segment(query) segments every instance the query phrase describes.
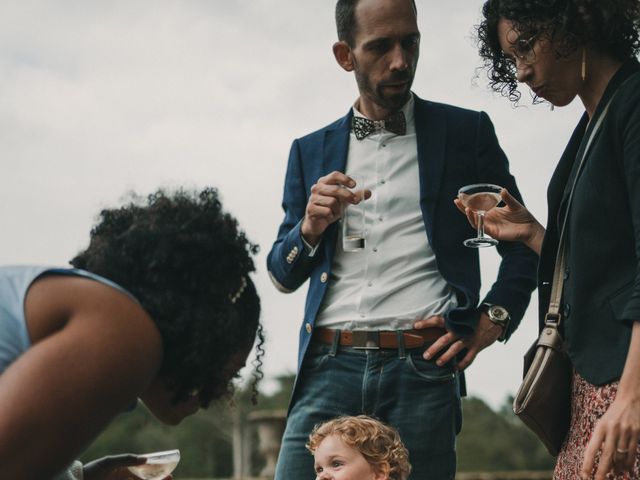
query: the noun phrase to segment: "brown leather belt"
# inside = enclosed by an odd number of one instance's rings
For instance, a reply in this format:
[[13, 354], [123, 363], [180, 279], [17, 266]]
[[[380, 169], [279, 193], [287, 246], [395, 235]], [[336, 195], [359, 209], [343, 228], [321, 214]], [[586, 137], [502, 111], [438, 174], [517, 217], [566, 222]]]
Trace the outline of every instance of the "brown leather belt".
[[[434, 327], [419, 330], [385, 331], [373, 330], [375, 331], [364, 330], [340, 331], [339, 345], [344, 346], [349, 346], [358, 349], [399, 349], [398, 335], [400, 334], [404, 340], [404, 348], [416, 348], [421, 347], [436, 340], [446, 333], [445, 329]], [[324, 344], [333, 345], [337, 330], [327, 328], [319, 327], [313, 333], [312, 340]]]

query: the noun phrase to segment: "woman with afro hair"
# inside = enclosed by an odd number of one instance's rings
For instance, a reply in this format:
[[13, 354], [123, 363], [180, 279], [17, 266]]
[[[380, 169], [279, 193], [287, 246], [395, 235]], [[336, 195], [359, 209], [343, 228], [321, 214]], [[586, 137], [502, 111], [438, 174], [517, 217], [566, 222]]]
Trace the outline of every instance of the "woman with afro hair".
[[[639, 49], [640, 2], [636, 0], [487, 0], [483, 7], [483, 19], [477, 30], [480, 52], [492, 88], [517, 103], [520, 98], [518, 83], [525, 83], [532, 91], [535, 102], [545, 100], [553, 106], [565, 106], [578, 97], [586, 108], [552, 177], [547, 194], [549, 206], [546, 229], [504, 189], [502, 195], [505, 205], [488, 213], [485, 219], [486, 232], [497, 239], [522, 241], [540, 255], [538, 283], [542, 326], [549, 302], [561, 227], [566, 217], [564, 233], [565, 253], [564, 285], [560, 313], [560, 328], [573, 368], [571, 418], [569, 430], [557, 460], [554, 479], [597, 478], [640, 479], [640, 162], [640, 65], [636, 57]], [[531, 132], [532, 143], [545, 141]]]
[[144, 463], [144, 457], [128, 456], [108, 457], [83, 466], [71, 461], [115, 418], [139, 398], [157, 419], [172, 426], [217, 399], [231, 393], [231, 380], [243, 366], [258, 336], [255, 382], [261, 377], [262, 335], [259, 298], [249, 275], [255, 269], [251, 255], [257, 250], [239, 229], [235, 219], [223, 211], [215, 188], [196, 193], [181, 190], [171, 193], [160, 190], [144, 199], [135, 197], [125, 206], [101, 211], [99, 223], [93, 228], [89, 246], [71, 261], [72, 268], [37, 266], [0, 267], [0, 477], [30, 479], [69, 478], [74, 467], [85, 480], [132, 478], [124, 466]]

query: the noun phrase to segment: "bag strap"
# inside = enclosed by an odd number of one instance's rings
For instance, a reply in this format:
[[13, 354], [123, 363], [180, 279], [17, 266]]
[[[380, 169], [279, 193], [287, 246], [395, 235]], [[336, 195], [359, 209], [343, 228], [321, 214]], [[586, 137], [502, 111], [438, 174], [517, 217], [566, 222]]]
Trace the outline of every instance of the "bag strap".
[[602, 112], [592, 130], [585, 147], [576, 174], [574, 178], [566, 205], [561, 230], [559, 244], [556, 259], [549, 307], [548, 312], [545, 316], [545, 325], [548, 327], [558, 327], [561, 321], [560, 308], [564, 280], [565, 260], [565, 230], [575, 187], [589, 150], [596, 135], [606, 115], [612, 100], [615, 96], [615, 93], [608, 102]]

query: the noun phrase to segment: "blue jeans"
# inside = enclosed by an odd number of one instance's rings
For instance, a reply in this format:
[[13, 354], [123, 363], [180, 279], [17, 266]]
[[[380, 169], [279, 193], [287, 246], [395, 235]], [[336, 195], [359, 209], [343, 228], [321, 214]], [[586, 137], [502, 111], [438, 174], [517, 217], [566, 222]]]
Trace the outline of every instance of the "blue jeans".
[[462, 423], [458, 378], [453, 365], [438, 366], [432, 361], [422, 359], [423, 348], [406, 350], [404, 359], [398, 350], [357, 350], [350, 347], [339, 347], [335, 352], [331, 346], [312, 344], [307, 352], [298, 376], [277, 465], [275, 480], [314, 480], [313, 457], [305, 447], [310, 432], [315, 425], [339, 415], [369, 414], [397, 428], [408, 450], [412, 471], [410, 479], [454, 480], [456, 467], [455, 440]]

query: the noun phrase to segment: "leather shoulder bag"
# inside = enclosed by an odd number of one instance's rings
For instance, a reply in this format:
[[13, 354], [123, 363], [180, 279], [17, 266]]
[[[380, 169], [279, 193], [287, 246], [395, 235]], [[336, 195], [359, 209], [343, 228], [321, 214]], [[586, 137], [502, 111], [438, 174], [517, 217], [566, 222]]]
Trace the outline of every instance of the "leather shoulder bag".
[[[595, 124], [585, 148], [573, 182], [565, 210], [556, 260], [549, 308], [545, 318], [545, 324], [538, 339], [525, 357], [525, 373], [523, 381], [514, 399], [513, 408], [514, 412], [541, 440], [551, 455], [557, 456], [567, 434], [570, 422], [572, 365], [564, 347], [564, 342], [558, 329], [561, 322], [560, 305], [562, 297], [563, 279], [565, 260], [565, 229], [572, 198], [577, 180], [592, 142], [608, 110], [612, 97]], [[526, 369], [527, 359], [533, 355], [530, 366]]]

